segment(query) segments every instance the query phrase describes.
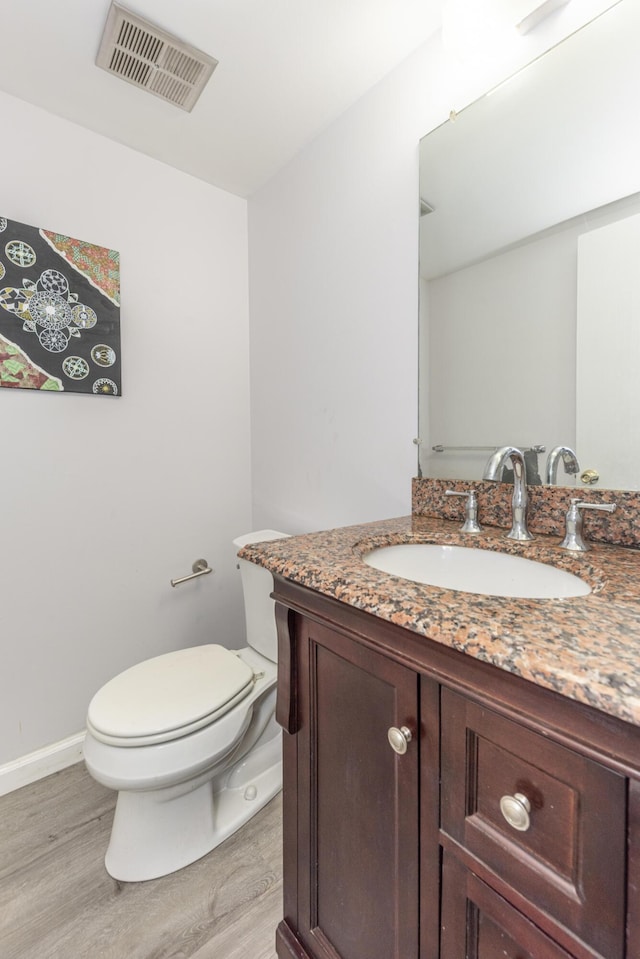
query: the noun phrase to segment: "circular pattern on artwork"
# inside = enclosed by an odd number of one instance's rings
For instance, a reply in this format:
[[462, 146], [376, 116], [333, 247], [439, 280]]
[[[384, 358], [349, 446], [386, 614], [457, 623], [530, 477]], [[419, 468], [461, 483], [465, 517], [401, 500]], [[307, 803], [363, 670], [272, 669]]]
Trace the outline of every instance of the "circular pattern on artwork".
[[72, 322], [77, 326], [83, 329], [89, 329], [95, 326], [97, 322], [97, 315], [93, 309], [82, 304], [78, 304], [71, 309], [72, 317]]
[[58, 353], [63, 351], [67, 346], [69, 338], [59, 329], [55, 329], [45, 328], [40, 332], [38, 337], [41, 345], [50, 352]]
[[6, 271], [4, 266], [0, 261], [0, 278], [1, 280], [4, 276]]
[[77, 380], [84, 379], [88, 374], [90, 369], [88, 363], [84, 358], [77, 356], [68, 356], [63, 360], [62, 367], [63, 371], [70, 379]]
[[116, 360], [116, 355], [114, 350], [109, 346], [105, 344], [98, 344], [91, 349], [91, 357], [96, 364], [105, 367], [112, 366]]
[[63, 295], [67, 293], [69, 289], [69, 284], [67, 278], [60, 272], [54, 269], [47, 269], [41, 274], [39, 283], [42, 290]]
[[41, 291], [33, 294], [29, 301], [29, 311], [33, 320], [39, 325], [52, 330], [60, 330], [70, 325], [73, 318], [71, 308], [65, 299], [57, 293]]
[[94, 394], [117, 395], [118, 392], [116, 384], [110, 379], [106, 378], [100, 378], [93, 383], [92, 389]]
[[0, 232], [3, 232], [7, 227], [7, 219], [4, 217], [0, 217]]
[[32, 247], [23, 241], [13, 240], [7, 243], [5, 247], [5, 251], [8, 258], [13, 264], [25, 268], [32, 266], [36, 261], [36, 254]]

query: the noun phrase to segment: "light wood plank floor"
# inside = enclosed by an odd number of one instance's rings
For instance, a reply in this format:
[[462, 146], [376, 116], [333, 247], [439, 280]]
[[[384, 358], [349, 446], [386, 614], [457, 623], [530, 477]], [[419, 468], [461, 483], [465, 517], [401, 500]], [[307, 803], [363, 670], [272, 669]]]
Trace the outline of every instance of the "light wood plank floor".
[[196, 863], [168, 877], [141, 883], [119, 883], [107, 875], [103, 864], [115, 803], [115, 794], [92, 781], [82, 763], [0, 798], [0, 956], [4, 959], [275, 959], [275, 929], [282, 915], [281, 800], [278, 796], [232, 837]]

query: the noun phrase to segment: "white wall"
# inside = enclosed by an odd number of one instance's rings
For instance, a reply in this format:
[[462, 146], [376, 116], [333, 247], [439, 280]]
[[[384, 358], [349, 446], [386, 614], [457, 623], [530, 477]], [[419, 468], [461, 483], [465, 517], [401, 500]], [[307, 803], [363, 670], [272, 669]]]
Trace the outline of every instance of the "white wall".
[[[576, 328], [577, 225], [570, 227], [424, 284], [424, 309], [428, 312], [429, 372], [429, 431], [423, 430], [424, 449], [423, 468], [429, 477], [479, 479], [489, 453], [446, 452], [427, 454], [432, 445], [496, 447], [509, 444], [524, 447], [543, 444], [548, 450], [558, 445], [575, 446]], [[545, 463], [544, 456], [539, 463], [541, 474]]]
[[[417, 356], [417, 272], [418, 236], [416, 179], [418, 139], [422, 126], [415, 116], [415, 102], [406, 96], [405, 74], [392, 76], [329, 129], [249, 201], [253, 492], [255, 521], [298, 532], [408, 513], [411, 477], [415, 468]], [[418, 84], [420, 75], [409, 61], [405, 72]]]
[[[476, 479], [483, 473], [488, 451], [448, 450], [433, 454], [431, 446], [547, 446], [568, 445], [576, 450], [582, 468], [598, 468], [601, 488], [637, 488], [640, 466], [624, 437], [631, 435], [637, 402], [634, 365], [638, 352], [633, 346], [637, 333], [632, 319], [637, 293], [634, 268], [640, 243], [640, 193], [584, 214], [485, 260], [432, 280], [421, 278], [421, 346], [428, 387], [423, 399], [421, 460], [424, 475], [440, 478]], [[574, 481], [560, 470], [561, 485], [574, 485]], [[539, 458], [541, 476], [547, 458]]]
[[[0, 94], [0, 120], [3, 131], [1, 215], [120, 250], [121, 255], [123, 396], [118, 398], [42, 393], [18, 389], [0, 389], [1, 458], [0, 463], [0, 650], [0, 764], [81, 731], [89, 698], [102, 683], [126, 666], [154, 654], [209, 640], [214, 633], [232, 647], [243, 640], [242, 606], [231, 538], [251, 528], [249, 435], [247, 251], [246, 202], [8, 96]], [[203, 556], [215, 567], [215, 574], [172, 590], [168, 579], [188, 573], [193, 561]]]
[[586, 0], [581, 4], [570, 4], [524, 40], [518, 54], [501, 63], [497, 57], [469, 72], [461, 71], [445, 52], [439, 35], [427, 43], [344, 114], [249, 201], [253, 502], [255, 522], [295, 532], [404, 514], [410, 511], [410, 480], [417, 466], [412, 438], [417, 435], [418, 221], [418, 139], [489, 88], [606, 7], [612, 0]]
[[640, 301], [640, 279], [638, 269], [640, 258], [640, 213], [580, 236], [578, 248], [577, 424], [577, 442], [585, 467], [598, 470], [601, 488], [640, 489], [640, 445], [638, 441], [638, 412], [640, 397], [638, 362], [640, 351], [640, 325], [637, 318]]

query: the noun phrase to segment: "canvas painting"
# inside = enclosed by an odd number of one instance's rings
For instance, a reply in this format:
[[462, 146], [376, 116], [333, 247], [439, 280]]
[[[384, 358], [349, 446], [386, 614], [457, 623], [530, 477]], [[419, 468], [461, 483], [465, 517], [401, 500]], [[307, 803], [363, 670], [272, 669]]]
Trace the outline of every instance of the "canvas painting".
[[0, 387], [119, 396], [121, 392], [120, 320], [120, 273], [118, 252], [90, 243], [0, 217]]

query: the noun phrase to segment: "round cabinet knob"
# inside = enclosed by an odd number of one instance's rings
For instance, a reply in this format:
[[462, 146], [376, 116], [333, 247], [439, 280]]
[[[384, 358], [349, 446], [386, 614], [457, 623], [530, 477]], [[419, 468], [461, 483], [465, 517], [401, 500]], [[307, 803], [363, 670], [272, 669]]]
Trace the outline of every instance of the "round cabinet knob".
[[393, 750], [400, 755], [407, 753], [408, 744], [412, 738], [411, 730], [405, 726], [400, 727], [402, 728], [390, 727], [388, 731], [388, 740]]
[[530, 826], [530, 818], [529, 814], [531, 807], [529, 799], [524, 795], [520, 793], [516, 793], [512, 796], [508, 795], [504, 796], [500, 799], [500, 809], [504, 818], [510, 826], [519, 831], [527, 831]]

